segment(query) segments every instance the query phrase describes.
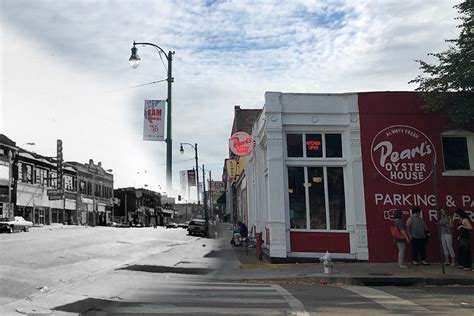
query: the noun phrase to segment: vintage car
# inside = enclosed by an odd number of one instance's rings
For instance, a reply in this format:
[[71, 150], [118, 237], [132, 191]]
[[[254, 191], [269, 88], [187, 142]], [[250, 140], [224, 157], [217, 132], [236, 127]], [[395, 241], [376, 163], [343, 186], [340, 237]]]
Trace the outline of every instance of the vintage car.
[[33, 222], [27, 221], [22, 217], [16, 216], [14, 217], [10, 217], [0, 218], [0, 232], [4, 232], [11, 233], [15, 231], [23, 231], [28, 232], [29, 228], [33, 226]]
[[187, 230], [189, 235], [197, 235], [206, 236], [209, 230], [209, 223], [207, 222], [203, 219], [194, 219], [189, 222]]
[[178, 224], [173, 222], [170, 222], [166, 224], [165, 227], [168, 228], [178, 228]]
[[182, 228], [187, 229], [189, 225], [189, 221], [185, 221], [187, 222], [183, 222], [178, 224], [178, 228]]

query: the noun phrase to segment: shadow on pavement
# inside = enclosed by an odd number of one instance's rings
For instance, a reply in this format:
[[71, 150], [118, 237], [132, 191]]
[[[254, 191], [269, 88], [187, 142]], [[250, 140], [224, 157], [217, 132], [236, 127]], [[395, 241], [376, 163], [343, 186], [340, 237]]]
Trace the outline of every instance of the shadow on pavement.
[[126, 270], [143, 272], [154, 273], [167, 273], [184, 274], [199, 275], [203, 275], [208, 274], [214, 271], [213, 269], [190, 267], [192, 268], [172, 267], [163, 266], [147, 265], [132, 265], [117, 269], [118, 270]]

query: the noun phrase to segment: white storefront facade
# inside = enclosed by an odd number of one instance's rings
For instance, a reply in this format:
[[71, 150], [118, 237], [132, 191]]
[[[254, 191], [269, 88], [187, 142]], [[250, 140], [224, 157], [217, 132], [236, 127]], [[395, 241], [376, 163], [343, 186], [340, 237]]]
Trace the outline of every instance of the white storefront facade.
[[[451, 214], [458, 208], [462, 208], [474, 219], [474, 127], [470, 126], [465, 130], [449, 130], [448, 120], [439, 113], [427, 113], [424, 109], [425, 102], [420, 94], [413, 92], [374, 92], [339, 94], [302, 94], [266, 92], [263, 112], [253, 126], [252, 133], [255, 143], [254, 151], [250, 154], [243, 174], [246, 185], [249, 229], [263, 234], [265, 252], [272, 262], [294, 258], [318, 258], [328, 250], [333, 258], [379, 262], [396, 261], [397, 248], [390, 234], [393, 211], [402, 209], [404, 222], [411, 214], [411, 209], [416, 206], [422, 208], [422, 215], [429, 230], [437, 234], [437, 209], [444, 206]], [[427, 250], [427, 260], [441, 260], [437, 238], [431, 238]], [[457, 246], [457, 231], [452, 242]]]
[[245, 169], [248, 203], [248, 227], [263, 233], [264, 245], [268, 256], [273, 260], [292, 258], [318, 258], [328, 250], [334, 258], [347, 259], [368, 260], [368, 245], [363, 183], [357, 94], [298, 94], [274, 92], [266, 92], [263, 113], [254, 125], [252, 134], [256, 144]]

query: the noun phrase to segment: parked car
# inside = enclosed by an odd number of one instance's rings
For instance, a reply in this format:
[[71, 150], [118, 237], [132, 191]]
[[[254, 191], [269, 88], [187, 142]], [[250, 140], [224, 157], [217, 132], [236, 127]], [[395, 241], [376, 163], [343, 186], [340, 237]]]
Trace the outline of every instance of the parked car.
[[26, 232], [30, 229], [29, 228], [33, 226], [33, 222], [27, 221], [22, 217], [17, 216], [13, 217], [0, 218], [0, 231], [3, 232], [11, 233], [15, 231], [21, 231], [21, 230]]
[[181, 228], [187, 229], [189, 225], [189, 221], [185, 221], [187, 222], [180, 223], [179, 222], [178, 227]]
[[168, 223], [164, 226], [167, 228], [178, 228], [178, 224], [173, 222], [169, 222], [171, 223]]
[[191, 235], [197, 235], [206, 236], [206, 234], [209, 230], [209, 223], [207, 222], [203, 219], [194, 219], [189, 222], [188, 227], [188, 234]]

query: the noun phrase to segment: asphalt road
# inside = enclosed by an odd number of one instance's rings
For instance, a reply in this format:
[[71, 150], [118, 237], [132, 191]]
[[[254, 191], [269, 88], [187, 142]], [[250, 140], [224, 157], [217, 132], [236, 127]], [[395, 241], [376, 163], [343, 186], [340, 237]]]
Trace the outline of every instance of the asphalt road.
[[[366, 287], [339, 285], [300, 284], [294, 282], [267, 283], [260, 281], [255, 283], [213, 279], [213, 270], [223, 268], [222, 259], [207, 255], [219, 251], [219, 241], [187, 236], [185, 230], [179, 229], [128, 228], [124, 229], [103, 227], [81, 228], [34, 229], [27, 233], [0, 235], [1, 259], [1, 302], [0, 315], [17, 315], [17, 312], [41, 315], [41, 310], [50, 315], [103, 315], [142, 315], [146, 314], [205, 315], [299, 315], [350, 314], [354, 315], [381, 314], [474, 314], [474, 287]], [[226, 266], [233, 264], [231, 259], [227, 259]]]
[[61, 226], [33, 228], [28, 232], [21, 232], [10, 234], [0, 234], [0, 283], [0, 306], [12, 301], [24, 298], [42, 291], [47, 291], [59, 286], [79, 281], [151, 255], [161, 253], [180, 244], [188, 242], [196, 238], [187, 236], [183, 229], [147, 228], [81, 227], [80, 226]]

